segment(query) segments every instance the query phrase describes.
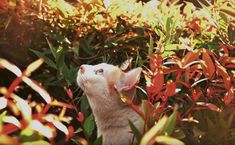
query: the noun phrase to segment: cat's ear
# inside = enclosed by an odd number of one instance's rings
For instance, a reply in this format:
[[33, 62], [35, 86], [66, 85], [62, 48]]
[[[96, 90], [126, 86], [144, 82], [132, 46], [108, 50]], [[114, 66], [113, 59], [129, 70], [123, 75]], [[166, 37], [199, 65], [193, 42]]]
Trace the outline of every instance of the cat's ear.
[[142, 70], [143, 69], [139, 67], [134, 69], [133, 69], [129, 71], [126, 73], [124, 73], [122, 74], [117, 82], [116, 87], [118, 91], [127, 91], [133, 88], [138, 82], [139, 81]]

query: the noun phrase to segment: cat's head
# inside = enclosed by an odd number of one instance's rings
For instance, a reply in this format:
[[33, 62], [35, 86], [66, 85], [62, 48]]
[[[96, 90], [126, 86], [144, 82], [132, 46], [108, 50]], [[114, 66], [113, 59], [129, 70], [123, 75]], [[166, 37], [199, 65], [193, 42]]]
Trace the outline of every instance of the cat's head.
[[85, 93], [87, 95], [90, 97], [106, 97], [102, 99], [108, 99], [107, 97], [112, 96], [115, 92], [116, 94], [115, 89], [125, 95], [133, 95], [134, 92], [135, 94], [135, 86], [138, 82], [142, 71], [142, 68], [136, 68], [131, 70], [127, 72], [123, 72], [119, 67], [112, 65], [104, 63], [100, 63], [102, 64], [94, 65], [84, 65], [80, 66], [77, 77], [77, 83], [78, 85]]

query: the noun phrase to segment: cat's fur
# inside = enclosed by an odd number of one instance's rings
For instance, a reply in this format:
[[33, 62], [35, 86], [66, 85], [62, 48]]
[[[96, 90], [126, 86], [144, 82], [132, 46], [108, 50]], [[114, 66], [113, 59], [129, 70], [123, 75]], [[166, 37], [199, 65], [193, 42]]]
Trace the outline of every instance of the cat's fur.
[[[121, 100], [115, 89], [128, 97], [132, 99], [136, 99], [136, 90], [135, 86], [139, 79], [142, 69], [138, 68], [133, 69], [126, 73], [125, 73], [119, 68], [109, 64], [104, 63], [96, 65], [82, 65], [79, 70], [77, 78], [77, 82], [78, 86], [82, 89], [87, 96], [90, 105], [94, 115], [97, 127], [98, 135], [103, 137], [103, 145], [129, 145], [133, 141], [134, 137], [129, 126], [128, 120], [130, 120], [136, 125], [141, 132], [142, 129], [142, 124], [141, 117], [137, 113], [124, 103]], [[134, 142], [136, 145], [136, 139]]]

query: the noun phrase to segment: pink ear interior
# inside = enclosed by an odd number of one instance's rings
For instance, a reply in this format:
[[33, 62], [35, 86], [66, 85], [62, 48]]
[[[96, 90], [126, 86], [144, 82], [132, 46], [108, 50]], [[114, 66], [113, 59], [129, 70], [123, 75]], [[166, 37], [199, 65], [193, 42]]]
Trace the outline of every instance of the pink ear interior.
[[134, 69], [133, 69], [126, 73], [123, 73], [120, 77], [120, 78], [117, 82], [116, 87], [118, 91], [126, 91], [132, 89], [138, 82], [139, 81], [142, 70], [143, 69], [139, 67]]

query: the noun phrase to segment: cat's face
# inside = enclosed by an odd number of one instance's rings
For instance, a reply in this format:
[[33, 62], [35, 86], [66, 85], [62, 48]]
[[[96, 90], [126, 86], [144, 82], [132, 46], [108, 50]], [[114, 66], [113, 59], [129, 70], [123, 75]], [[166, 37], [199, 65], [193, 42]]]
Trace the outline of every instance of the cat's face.
[[116, 90], [117, 90], [121, 92], [131, 92], [128, 90], [131, 90], [135, 85], [138, 81], [142, 70], [141, 68], [137, 68], [133, 69], [126, 73], [122, 71], [119, 67], [112, 65], [104, 63], [100, 63], [102, 64], [94, 65], [84, 65], [80, 66], [77, 77], [77, 83], [80, 88], [84, 91], [87, 96], [92, 97], [103, 97], [108, 98], [114, 94]]
[[96, 65], [82, 65], [79, 70], [78, 72], [77, 79], [77, 83], [78, 85], [84, 92], [89, 94], [98, 91], [107, 91], [110, 89], [110, 85], [113, 85], [117, 80], [120, 76], [122, 72], [118, 67], [111, 65], [103, 63]]

